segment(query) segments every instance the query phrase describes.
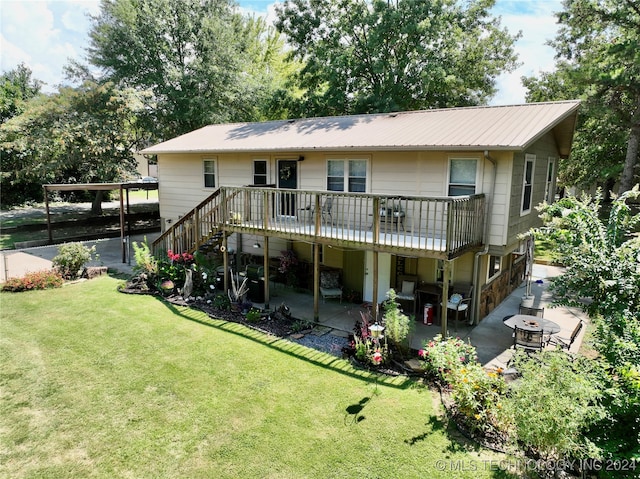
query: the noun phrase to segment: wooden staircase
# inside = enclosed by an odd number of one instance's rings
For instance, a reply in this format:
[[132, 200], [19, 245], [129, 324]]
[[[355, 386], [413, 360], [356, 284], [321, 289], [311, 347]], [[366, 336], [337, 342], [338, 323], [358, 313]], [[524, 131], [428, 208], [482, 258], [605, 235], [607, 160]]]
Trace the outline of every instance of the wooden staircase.
[[218, 188], [211, 195], [182, 217], [156, 239], [152, 244], [152, 252], [156, 257], [170, 250], [179, 253], [185, 252], [192, 253], [196, 251], [207, 252], [213, 251], [218, 252], [224, 240], [232, 232], [224, 232], [220, 226], [223, 216], [223, 199]]

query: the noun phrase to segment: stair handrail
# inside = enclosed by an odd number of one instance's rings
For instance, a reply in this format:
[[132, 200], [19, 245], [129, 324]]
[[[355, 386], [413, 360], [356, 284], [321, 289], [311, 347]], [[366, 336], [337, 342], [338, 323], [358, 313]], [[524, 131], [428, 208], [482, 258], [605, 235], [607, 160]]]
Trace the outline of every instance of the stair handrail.
[[[184, 215], [174, 223], [164, 232], [157, 238], [153, 241], [151, 249], [154, 255], [157, 256], [160, 252], [160, 246], [165, 243], [168, 237], [171, 237], [177, 229], [194, 217], [196, 213], [208, 206], [220, 196], [221, 191], [219, 187], [211, 194], [190, 211]], [[215, 207], [220, 207], [220, 202]], [[187, 251], [192, 253], [194, 251]]]

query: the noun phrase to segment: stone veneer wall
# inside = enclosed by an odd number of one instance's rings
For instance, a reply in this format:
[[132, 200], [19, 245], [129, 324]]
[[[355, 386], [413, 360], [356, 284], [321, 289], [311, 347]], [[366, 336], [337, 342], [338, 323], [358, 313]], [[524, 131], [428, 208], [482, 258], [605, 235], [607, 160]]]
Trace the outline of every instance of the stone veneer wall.
[[511, 268], [502, 272], [497, 278], [483, 288], [481, 295], [480, 308], [479, 315], [481, 319], [485, 317], [524, 281], [525, 269], [525, 260], [512, 264]]

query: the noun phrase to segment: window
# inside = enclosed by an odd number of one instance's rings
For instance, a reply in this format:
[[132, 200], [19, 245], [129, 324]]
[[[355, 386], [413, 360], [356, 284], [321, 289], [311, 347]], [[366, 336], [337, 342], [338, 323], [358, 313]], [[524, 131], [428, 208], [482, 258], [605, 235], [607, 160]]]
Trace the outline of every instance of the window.
[[526, 214], [531, 211], [532, 201], [533, 179], [535, 159], [535, 155], [527, 154], [525, 158], [524, 172], [523, 179], [522, 206], [521, 210], [521, 214]]
[[553, 187], [554, 183], [555, 175], [555, 162], [554, 158], [550, 157], [549, 160], [547, 172], [547, 176], [545, 190], [545, 199], [547, 203], [552, 203], [555, 198], [555, 192]]
[[254, 160], [253, 169], [253, 185], [266, 185], [268, 181], [268, 173], [267, 164], [268, 166], [267, 160]]
[[498, 276], [501, 271], [501, 257], [499, 256], [490, 255], [489, 258], [487, 276], [487, 282]]
[[204, 162], [204, 186], [208, 188], [216, 188], [216, 161], [213, 159], [205, 159]]
[[327, 191], [366, 192], [367, 174], [367, 160], [361, 159], [333, 159], [327, 161]]
[[449, 180], [448, 195], [451, 196], [472, 195], [476, 193], [477, 159], [462, 159], [456, 158], [454, 159], [450, 159]]

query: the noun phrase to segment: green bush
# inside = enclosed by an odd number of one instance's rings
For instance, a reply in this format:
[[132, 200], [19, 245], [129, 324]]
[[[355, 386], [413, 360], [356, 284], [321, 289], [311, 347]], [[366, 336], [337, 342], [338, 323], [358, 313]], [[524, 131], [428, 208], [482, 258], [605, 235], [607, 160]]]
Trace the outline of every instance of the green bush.
[[58, 255], [53, 258], [52, 262], [54, 269], [60, 273], [64, 279], [74, 279], [80, 276], [84, 267], [92, 258], [92, 256], [95, 252], [95, 245], [90, 248], [85, 246], [79, 242], [61, 244], [58, 249]]
[[131, 243], [134, 251], [135, 264], [133, 267], [133, 271], [137, 273], [145, 273], [152, 281], [158, 273], [158, 262], [151, 252], [145, 236], [144, 242], [139, 244], [135, 241]]
[[387, 293], [388, 300], [384, 304], [385, 310], [384, 315], [385, 333], [392, 345], [403, 358], [407, 354], [410, 348], [407, 339], [412, 330], [414, 323], [408, 316], [402, 313], [396, 299], [397, 297], [394, 289], [390, 289]]
[[543, 461], [556, 461], [580, 458], [597, 458], [601, 453], [585, 435], [589, 426], [604, 417], [605, 413], [600, 404], [601, 392], [599, 387], [602, 376], [598, 362], [582, 357], [573, 357], [560, 350], [556, 351], [545, 351], [530, 357], [523, 353], [514, 355], [514, 367], [519, 371], [521, 378], [510, 385], [510, 394], [503, 398], [503, 409], [508, 421], [513, 424], [516, 438], [525, 451], [535, 451]]
[[506, 386], [500, 371], [486, 371], [477, 360], [476, 351], [474, 347], [458, 338], [448, 338], [444, 341], [439, 334], [431, 341], [425, 342], [424, 348], [419, 351], [419, 355], [424, 359], [423, 366], [426, 372], [438, 383], [449, 392], [453, 401], [453, 408], [464, 425], [472, 432], [480, 432], [487, 434], [497, 431], [505, 431], [507, 427], [504, 421], [504, 416], [501, 412], [502, 407], [501, 398], [505, 394]]
[[423, 358], [423, 367], [428, 375], [437, 382], [444, 385], [448, 384], [448, 379], [446, 375], [449, 371], [460, 368], [472, 362], [477, 362], [477, 357], [475, 348], [468, 343], [466, 343], [459, 338], [448, 338], [444, 341], [441, 335], [437, 335], [433, 340], [425, 341], [423, 348], [419, 352], [419, 356]]
[[218, 294], [213, 298], [212, 302], [212, 306], [217, 309], [222, 310], [229, 310], [230, 308], [230, 301], [226, 294]]
[[460, 418], [471, 432], [481, 432], [486, 434], [508, 429], [502, 413], [502, 398], [506, 390], [506, 385], [503, 377], [499, 371], [487, 371], [478, 363], [474, 361], [460, 367], [453, 368], [444, 373], [444, 377], [449, 386], [455, 409]]
[[21, 278], [9, 278], [2, 287], [2, 291], [13, 292], [19, 292], [33, 290], [40, 290], [60, 287], [64, 284], [64, 280], [59, 272], [51, 270], [45, 271], [27, 273]]
[[251, 323], [255, 323], [259, 322], [262, 316], [262, 313], [258, 309], [252, 308], [246, 313], [246, 318], [247, 322]]

